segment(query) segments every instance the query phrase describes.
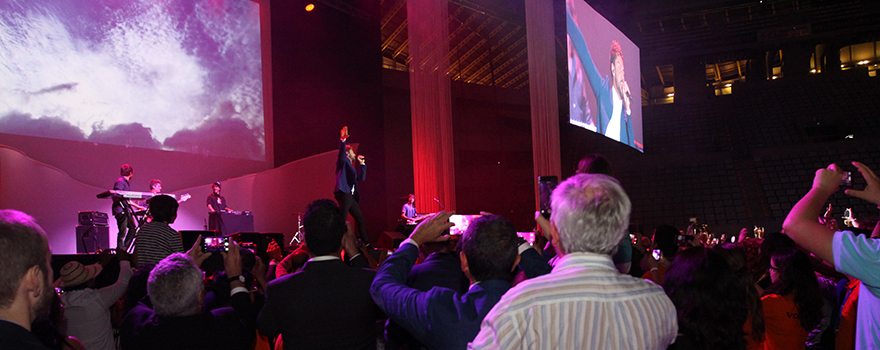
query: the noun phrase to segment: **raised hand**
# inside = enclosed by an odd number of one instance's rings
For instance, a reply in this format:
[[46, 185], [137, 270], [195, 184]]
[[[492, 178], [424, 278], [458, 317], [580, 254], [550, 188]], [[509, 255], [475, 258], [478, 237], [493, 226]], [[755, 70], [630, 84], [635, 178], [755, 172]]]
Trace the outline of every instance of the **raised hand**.
[[859, 171], [865, 179], [867, 183], [867, 185], [864, 190], [847, 189], [845, 193], [850, 196], [857, 197], [880, 206], [880, 178], [869, 168], [863, 164], [858, 162], [853, 162], [852, 164], [857, 167]]
[[341, 129], [340, 133], [340, 137], [342, 141], [345, 141], [349, 136], [348, 128], [349, 127], [345, 126]]
[[442, 236], [442, 233], [454, 225], [453, 223], [448, 222], [449, 217], [455, 213], [452, 212], [441, 211], [428, 219], [424, 220], [416, 227], [415, 231], [411, 234], [410, 239], [411, 239], [420, 246], [427, 242], [436, 242], [448, 240], [449, 236]]
[[282, 253], [280, 248], [276, 241], [272, 240], [267, 247], [266, 253], [270, 259], [277, 262], [281, 261], [282, 257]]
[[813, 181], [812, 188], [829, 196], [838, 190], [843, 177], [842, 172], [838, 169], [837, 165], [832, 163], [828, 167], [817, 170]]
[[187, 253], [193, 260], [197, 266], [201, 266], [201, 263], [209, 257], [211, 256], [211, 253], [202, 252], [201, 247], [202, 237], [200, 234], [191, 248]]
[[224, 265], [227, 276], [236, 276], [241, 275], [242, 271], [242, 265], [239, 246], [236, 242], [230, 240], [229, 251], [227, 252], [220, 252], [224, 260]]

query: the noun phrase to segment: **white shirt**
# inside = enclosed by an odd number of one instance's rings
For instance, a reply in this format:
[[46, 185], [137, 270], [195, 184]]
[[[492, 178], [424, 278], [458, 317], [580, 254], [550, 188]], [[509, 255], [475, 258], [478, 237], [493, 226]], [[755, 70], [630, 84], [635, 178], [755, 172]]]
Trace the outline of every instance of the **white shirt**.
[[119, 300], [126, 290], [130, 279], [133, 273], [129, 261], [119, 261], [120, 271], [116, 284], [96, 290], [89, 288], [64, 293], [60, 297], [64, 306], [64, 314], [67, 319], [67, 335], [75, 337], [80, 340], [86, 349], [93, 350], [115, 350], [116, 346], [113, 336], [109, 308]]
[[575, 253], [563, 256], [550, 274], [524, 281], [506, 293], [483, 320], [480, 332], [468, 348], [473, 349], [665, 349], [674, 342], [678, 330], [675, 307], [660, 287], [647, 281], [618, 273], [609, 255]]
[[619, 96], [617, 92], [613, 86], [611, 91], [613, 104], [613, 111], [612, 116], [610, 120], [606, 129], [605, 136], [613, 139], [620, 142], [621, 130], [621, 123], [622, 125], [621, 117], [623, 106], [623, 100]]
[[839, 231], [834, 234], [832, 246], [833, 251], [834, 265], [837, 271], [851, 275], [861, 280], [858, 298], [856, 325], [856, 349], [877, 349], [880, 344], [880, 333], [876, 330], [880, 329], [880, 240], [869, 238], [865, 235], [856, 235], [848, 231]]

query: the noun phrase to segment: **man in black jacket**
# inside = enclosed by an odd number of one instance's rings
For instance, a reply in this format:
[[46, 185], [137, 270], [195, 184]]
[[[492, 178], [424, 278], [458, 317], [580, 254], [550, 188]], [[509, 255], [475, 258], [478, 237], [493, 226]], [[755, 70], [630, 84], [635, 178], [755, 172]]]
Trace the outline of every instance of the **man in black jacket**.
[[[269, 283], [265, 303], [257, 322], [259, 330], [264, 334], [273, 338], [279, 334], [283, 335], [284, 349], [374, 349], [376, 345], [376, 320], [383, 315], [370, 297], [369, 289], [375, 275], [375, 271], [349, 266], [340, 259], [344, 238], [351, 242], [352, 236], [346, 237], [346, 226], [341, 212], [335, 203], [328, 199], [322, 199], [309, 204], [304, 219], [305, 243], [308, 247], [310, 258], [299, 272], [282, 276]], [[352, 265], [363, 256], [353, 259]]]
[[174, 253], [161, 261], [151, 270], [148, 282], [149, 305], [142, 303], [135, 307], [125, 316], [120, 330], [122, 349], [245, 349], [250, 347], [254, 339], [256, 311], [244, 282], [240, 252], [237, 244], [232, 243], [228, 252], [223, 252], [225, 270], [230, 282], [231, 307], [216, 309], [206, 313], [201, 312], [204, 295], [203, 274], [198, 266], [211, 254], [202, 252], [197, 244], [188, 254]]

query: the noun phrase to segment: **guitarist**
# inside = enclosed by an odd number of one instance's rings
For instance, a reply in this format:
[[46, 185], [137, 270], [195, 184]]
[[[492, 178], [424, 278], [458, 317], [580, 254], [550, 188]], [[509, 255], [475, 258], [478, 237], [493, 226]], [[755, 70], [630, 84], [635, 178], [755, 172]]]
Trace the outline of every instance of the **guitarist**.
[[[154, 179], [150, 181], [150, 192], [154, 195], [158, 195], [162, 193], [162, 182], [158, 179]], [[144, 219], [148, 222], [152, 220], [151, 216], [148, 209], [134, 213], [137, 215], [143, 215]], [[183, 195], [182, 195], [176, 200], [178, 204], [182, 203], [186, 201], [192, 197], [188, 193]], [[145, 199], [138, 202], [139, 207], [148, 208], [150, 199]]]
[[415, 205], [415, 194], [409, 194], [408, 202], [403, 205], [402, 209], [401, 218], [405, 220], [407, 224], [415, 224], [421, 221], [431, 215], [418, 215], [417, 209]]

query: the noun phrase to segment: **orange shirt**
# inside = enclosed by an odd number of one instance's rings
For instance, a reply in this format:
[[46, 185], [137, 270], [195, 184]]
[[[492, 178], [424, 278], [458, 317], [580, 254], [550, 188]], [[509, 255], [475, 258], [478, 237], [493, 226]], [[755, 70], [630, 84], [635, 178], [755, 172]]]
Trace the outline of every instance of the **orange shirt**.
[[855, 349], [856, 321], [857, 305], [860, 281], [856, 278], [848, 282], [847, 287], [849, 294], [841, 308], [841, 316], [835, 341], [835, 349], [840, 350], [851, 350]]
[[745, 323], [743, 327], [743, 332], [745, 333], [746, 347], [747, 350], [764, 350], [764, 344], [759, 340], [755, 340], [752, 336], [752, 332], [751, 313]]
[[[658, 265], [658, 268], [659, 280], [655, 280], [653, 274], [650, 270], [643, 274], [642, 278], [648, 280], [653, 281], [655, 284], [663, 286], [662, 285], [665, 274], [668, 269], [668, 267], [662, 265]], [[652, 259], [652, 257], [648, 255], [647, 259]]]
[[798, 311], [793, 299], [794, 293], [784, 296], [773, 294], [762, 297], [762, 302], [765, 321], [765, 335], [764, 350], [803, 350], [809, 333], [801, 327], [798, 315]]

